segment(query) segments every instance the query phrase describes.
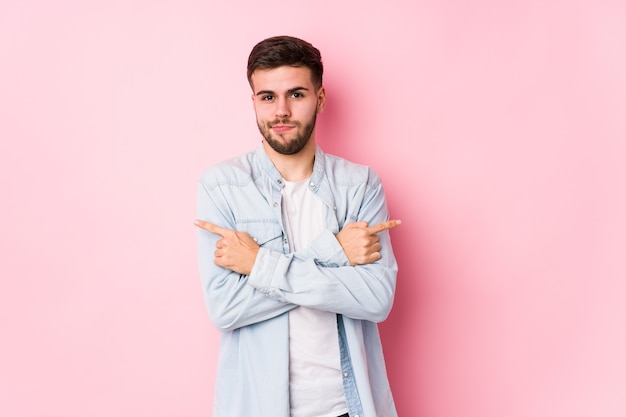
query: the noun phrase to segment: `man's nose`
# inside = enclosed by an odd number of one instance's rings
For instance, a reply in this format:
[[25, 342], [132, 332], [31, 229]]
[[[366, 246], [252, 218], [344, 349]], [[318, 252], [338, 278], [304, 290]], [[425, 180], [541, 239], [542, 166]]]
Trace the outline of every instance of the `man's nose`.
[[277, 99], [276, 113], [275, 116], [279, 118], [285, 118], [290, 116], [290, 108], [289, 103], [287, 99], [283, 97]]

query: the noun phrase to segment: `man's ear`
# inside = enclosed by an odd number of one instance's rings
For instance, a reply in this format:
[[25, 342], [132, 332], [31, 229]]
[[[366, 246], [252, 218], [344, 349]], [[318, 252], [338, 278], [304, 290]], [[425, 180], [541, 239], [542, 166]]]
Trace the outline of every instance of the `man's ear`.
[[251, 102], [253, 106], [253, 108], [255, 111], [256, 113], [256, 109], [255, 105], [256, 107], [255, 95], [253, 92], [250, 97], [251, 97]]
[[326, 93], [325, 88], [322, 86], [318, 89], [317, 94], [318, 101], [317, 108], [317, 113], [321, 113], [323, 110], [325, 106], [326, 100]]

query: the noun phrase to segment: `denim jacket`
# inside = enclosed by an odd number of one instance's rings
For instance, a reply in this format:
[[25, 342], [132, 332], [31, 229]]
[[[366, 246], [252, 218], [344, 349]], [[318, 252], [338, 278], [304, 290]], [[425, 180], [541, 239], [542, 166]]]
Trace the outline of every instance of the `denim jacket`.
[[372, 169], [325, 153], [317, 146], [310, 190], [324, 202], [326, 230], [303, 250], [290, 253], [281, 213], [281, 190], [285, 182], [260, 144], [256, 150], [210, 167], [202, 176], [198, 186], [198, 218], [227, 228], [248, 232], [261, 247], [249, 277], [215, 265], [213, 255], [219, 236], [199, 229], [198, 241], [200, 274], [206, 303], [211, 321], [222, 331], [213, 412], [213, 417], [289, 417], [289, 375], [288, 312], [299, 305], [337, 313], [342, 372], [344, 377], [344, 392], [351, 417], [397, 417], [387, 377], [377, 324], [388, 316], [393, 302], [397, 269], [388, 231], [379, 234], [382, 259], [372, 264], [352, 266], [335, 236], [348, 222], [365, 221], [372, 225], [389, 219], [381, 181]]

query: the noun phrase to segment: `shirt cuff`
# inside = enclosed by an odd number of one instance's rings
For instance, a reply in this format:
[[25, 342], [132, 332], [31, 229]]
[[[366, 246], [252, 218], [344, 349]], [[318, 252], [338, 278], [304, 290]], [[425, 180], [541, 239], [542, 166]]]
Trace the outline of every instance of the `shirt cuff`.
[[273, 271], [276, 271], [280, 254], [272, 251], [268, 248], [260, 247], [257, 253], [256, 259], [249, 276], [247, 283], [258, 290], [269, 295], [271, 287]]
[[349, 260], [342, 247], [339, 243], [335, 235], [330, 231], [326, 230], [316, 238], [306, 250], [307, 258], [312, 257], [318, 264], [332, 267], [349, 266]]

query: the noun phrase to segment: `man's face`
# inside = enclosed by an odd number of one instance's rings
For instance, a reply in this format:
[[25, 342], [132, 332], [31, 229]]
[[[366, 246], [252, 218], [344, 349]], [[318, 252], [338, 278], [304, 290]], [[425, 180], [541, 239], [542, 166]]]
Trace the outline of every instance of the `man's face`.
[[259, 130], [269, 145], [277, 152], [284, 155], [291, 155], [300, 152], [314, 135], [315, 124], [317, 113], [321, 112], [325, 103], [325, 92], [323, 86], [316, 90], [312, 82], [310, 69], [303, 67], [282, 66], [277, 68], [265, 70], [255, 70], [251, 77], [253, 92], [252, 98], [256, 115]]

